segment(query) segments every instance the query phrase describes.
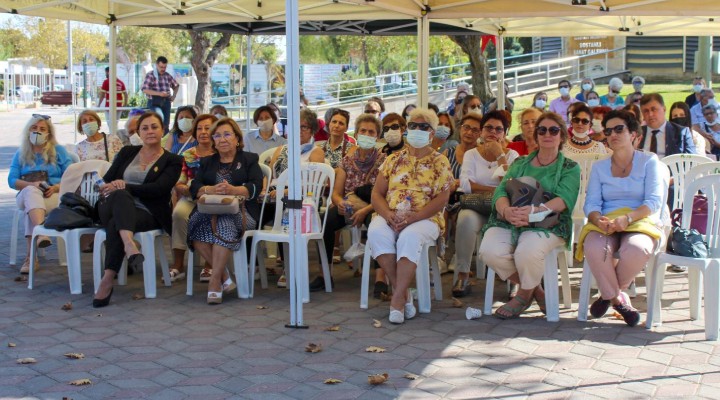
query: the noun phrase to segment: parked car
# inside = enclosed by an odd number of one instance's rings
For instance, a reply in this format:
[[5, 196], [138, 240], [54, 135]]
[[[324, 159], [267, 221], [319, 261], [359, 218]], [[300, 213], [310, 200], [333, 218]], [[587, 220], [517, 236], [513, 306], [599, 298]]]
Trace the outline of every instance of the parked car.
[[39, 87], [31, 85], [19, 85], [21, 86], [16, 86], [15, 91], [15, 95], [17, 96], [21, 96], [25, 93], [32, 93], [32, 95], [33, 99], [38, 98], [41, 96], [41, 90]]

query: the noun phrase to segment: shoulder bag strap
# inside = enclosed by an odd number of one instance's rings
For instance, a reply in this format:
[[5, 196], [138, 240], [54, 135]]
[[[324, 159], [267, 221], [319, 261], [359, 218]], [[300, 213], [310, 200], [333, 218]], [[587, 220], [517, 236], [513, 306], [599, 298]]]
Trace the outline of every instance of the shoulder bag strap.
[[103, 138], [105, 150], [106, 159], [109, 163], [109, 155], [107, 139], [107, 135], [103, 133]]

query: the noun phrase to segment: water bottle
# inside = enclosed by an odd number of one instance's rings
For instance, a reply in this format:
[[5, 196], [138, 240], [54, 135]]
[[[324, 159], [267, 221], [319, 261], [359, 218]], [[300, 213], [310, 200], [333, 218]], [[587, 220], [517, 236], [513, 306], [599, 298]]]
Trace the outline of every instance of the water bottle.
[[411, 198], [412, 197], [408, 196], [399, 204], [398, 204], [395, 211], [397, 216], [402, 219], [407, 219], [409, 216], [412, 210], [412, 205]]
[[285, 234], [289, 232], [289, 211], [286, 207], [283, 211], [281, 222], [281, 226], [282, 230]]
[[354, 212], [353, 207], [348, 202], [348, 196], [344, 196], [343, 199], [345, 205], [344, 210], [345, 220], [348, 225], [352, 224], [352, 216]]
[[95, 171], [91, 173], [91, 180], [95, 186], [96, 185], [99, 189], [99, 187], [105, 184], [105, 182], [102, 178], [97, 171]]

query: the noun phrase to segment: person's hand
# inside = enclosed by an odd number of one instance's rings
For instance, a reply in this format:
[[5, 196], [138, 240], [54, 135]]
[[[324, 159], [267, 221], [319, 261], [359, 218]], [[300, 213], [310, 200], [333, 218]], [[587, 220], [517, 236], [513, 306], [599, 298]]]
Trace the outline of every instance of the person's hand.
[[624, 215], [614, 219], [612, 222], [612, 227], [615, 233], [616, 232], [624, 232], [627, 228], [629, 224], [628, 216]]
[[52, 196], [53, 194], [58, 193], [59, 193], [59, 185], [52, 185], [54, 186], [49, 186], [48, 189], [43, 192], [43, 196], [46, 198], [48, 198]]
[[356, 227], [360, 227], [364, 222], [369, 212], [370, 211], [366, 211], [364, 207], [361, 209], [354, 212], [351, 218], [352, 220], [352, 226]]
[[162, 97], [166, 98], [170, 96], [170, 94], [166, 92], [161, 92], [160, 97]]
[[487, 161], [496, 161], [500, 156], [504, 154], [502, 147], [499, 142], [487, 141], [484, 145], [486, 153], [491, 159]]
[[517, 227], [529, 226], [529, 217], [530, 209], [529, 205], [524, 207], [508, 207], [503, 210], [503, 214], [506, 220], [513, 225]]
[[183, 184], [177, 184], [174, 189], [175, 189], [175, 192], [180, 196], [190, 196], [190, 193], [189, 188], [187, 185]]
[[126, 182], [123, 180], [118, 179], [109, 183], [109, 184], [117, 190], [121, 190], [126, 188]]
[[460, 185], [460, 181], [459, 179], [455, 179], [453, 183], [453, 188], [452, 186], [451, 190], [456, 192]]
[[214, 186], [213, 185], [214, 190], [214, 194], [225, 195], [231, 194], [230, 195], [234, 194], [234, 190], [235, 188], [234, 186], [229, 184], [226, 180], [222, 180], [224, 181], [220, 183]]
[[611, 220], [605, 216], [600, 216], [597, 220], [597, 226], [602, 230], [608, 235], [612, 234], [616, 232], [615, 227], [615, 226], [612, 220]]
[[640, 148], [642, 140], [643, 139], [641, 135], [637, 135], [632, 142], [633, 148], [638, 149]]

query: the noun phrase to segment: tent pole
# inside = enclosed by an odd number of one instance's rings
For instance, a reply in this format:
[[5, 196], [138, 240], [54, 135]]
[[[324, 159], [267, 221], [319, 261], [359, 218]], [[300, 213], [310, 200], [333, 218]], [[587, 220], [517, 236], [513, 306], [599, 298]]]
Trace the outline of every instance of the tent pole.
[[[300, 285], [304, 280], [298, 278], [298, 274], [308, 274], [308, 262], [307, 247], [300, 229], [300, 203], [304, 194], [301, 190], [300, 151], [300, 135], [291, 133], [288, 137], [288, 198], [290, 225], [290, 232], [289, 255], [288, 272], [288, 285], [290, 289], [290, 323], [285, 326], [291, 328], [307, 328], [303, 321], [303, 294], [305, 289]], [[286, 70], [286, 83], [288, 124], [286, 128], [288, 132], [300, 132], [299, 123], [300, 98], [299, 93], [299, 15], [298, 2], [294, 0], [286, 0], [286, 53], [287, 57]]]
[[429, 55], [429, 20], [428, 15], [425, 13], [418, 21], [418, 45], [417, 74], [416, 81], [417, 85], [418, 101], [418, 107], [426, 108], [429, 100], [428, 87]]
[[496, 110], [505, 110], [505, 100], [506, 96], [504, 84], [505, 76], [504, 75], [504, 31], [499, 29], [496, 42], [497, 77], [497, 88], [496, 93], [497, 105]]
[[[118, 118], [117, 109], [117, 91], [116, 50], [117, 28], [114, 21], [112, 22], [109, 28], [109, 68], [109, 97], [110, 101], [104, 106], [109, 107], [109, 121], [107, 121], [109, 128], [109, 133], [117, 133]], [[110, 3], [112, 8], [112, 3]]]
[[712, 36], [700, 36], [698, 39], [698, 60], [697, 64], [698, 68], [698, 75], [704, 78], [707, 83], [707, 87], [712, 87], [712, 62], [711, 64], [712, 56]]
[[250, 131], [250, 76], [252, 49], [252, 36], [250, 33], [247, 37], [246, 62], [246, 74], [245, 78], [246, 80], [245, 84], [246, 88], [245, 111], [246, 128], [245, 132], [249, 133]]

